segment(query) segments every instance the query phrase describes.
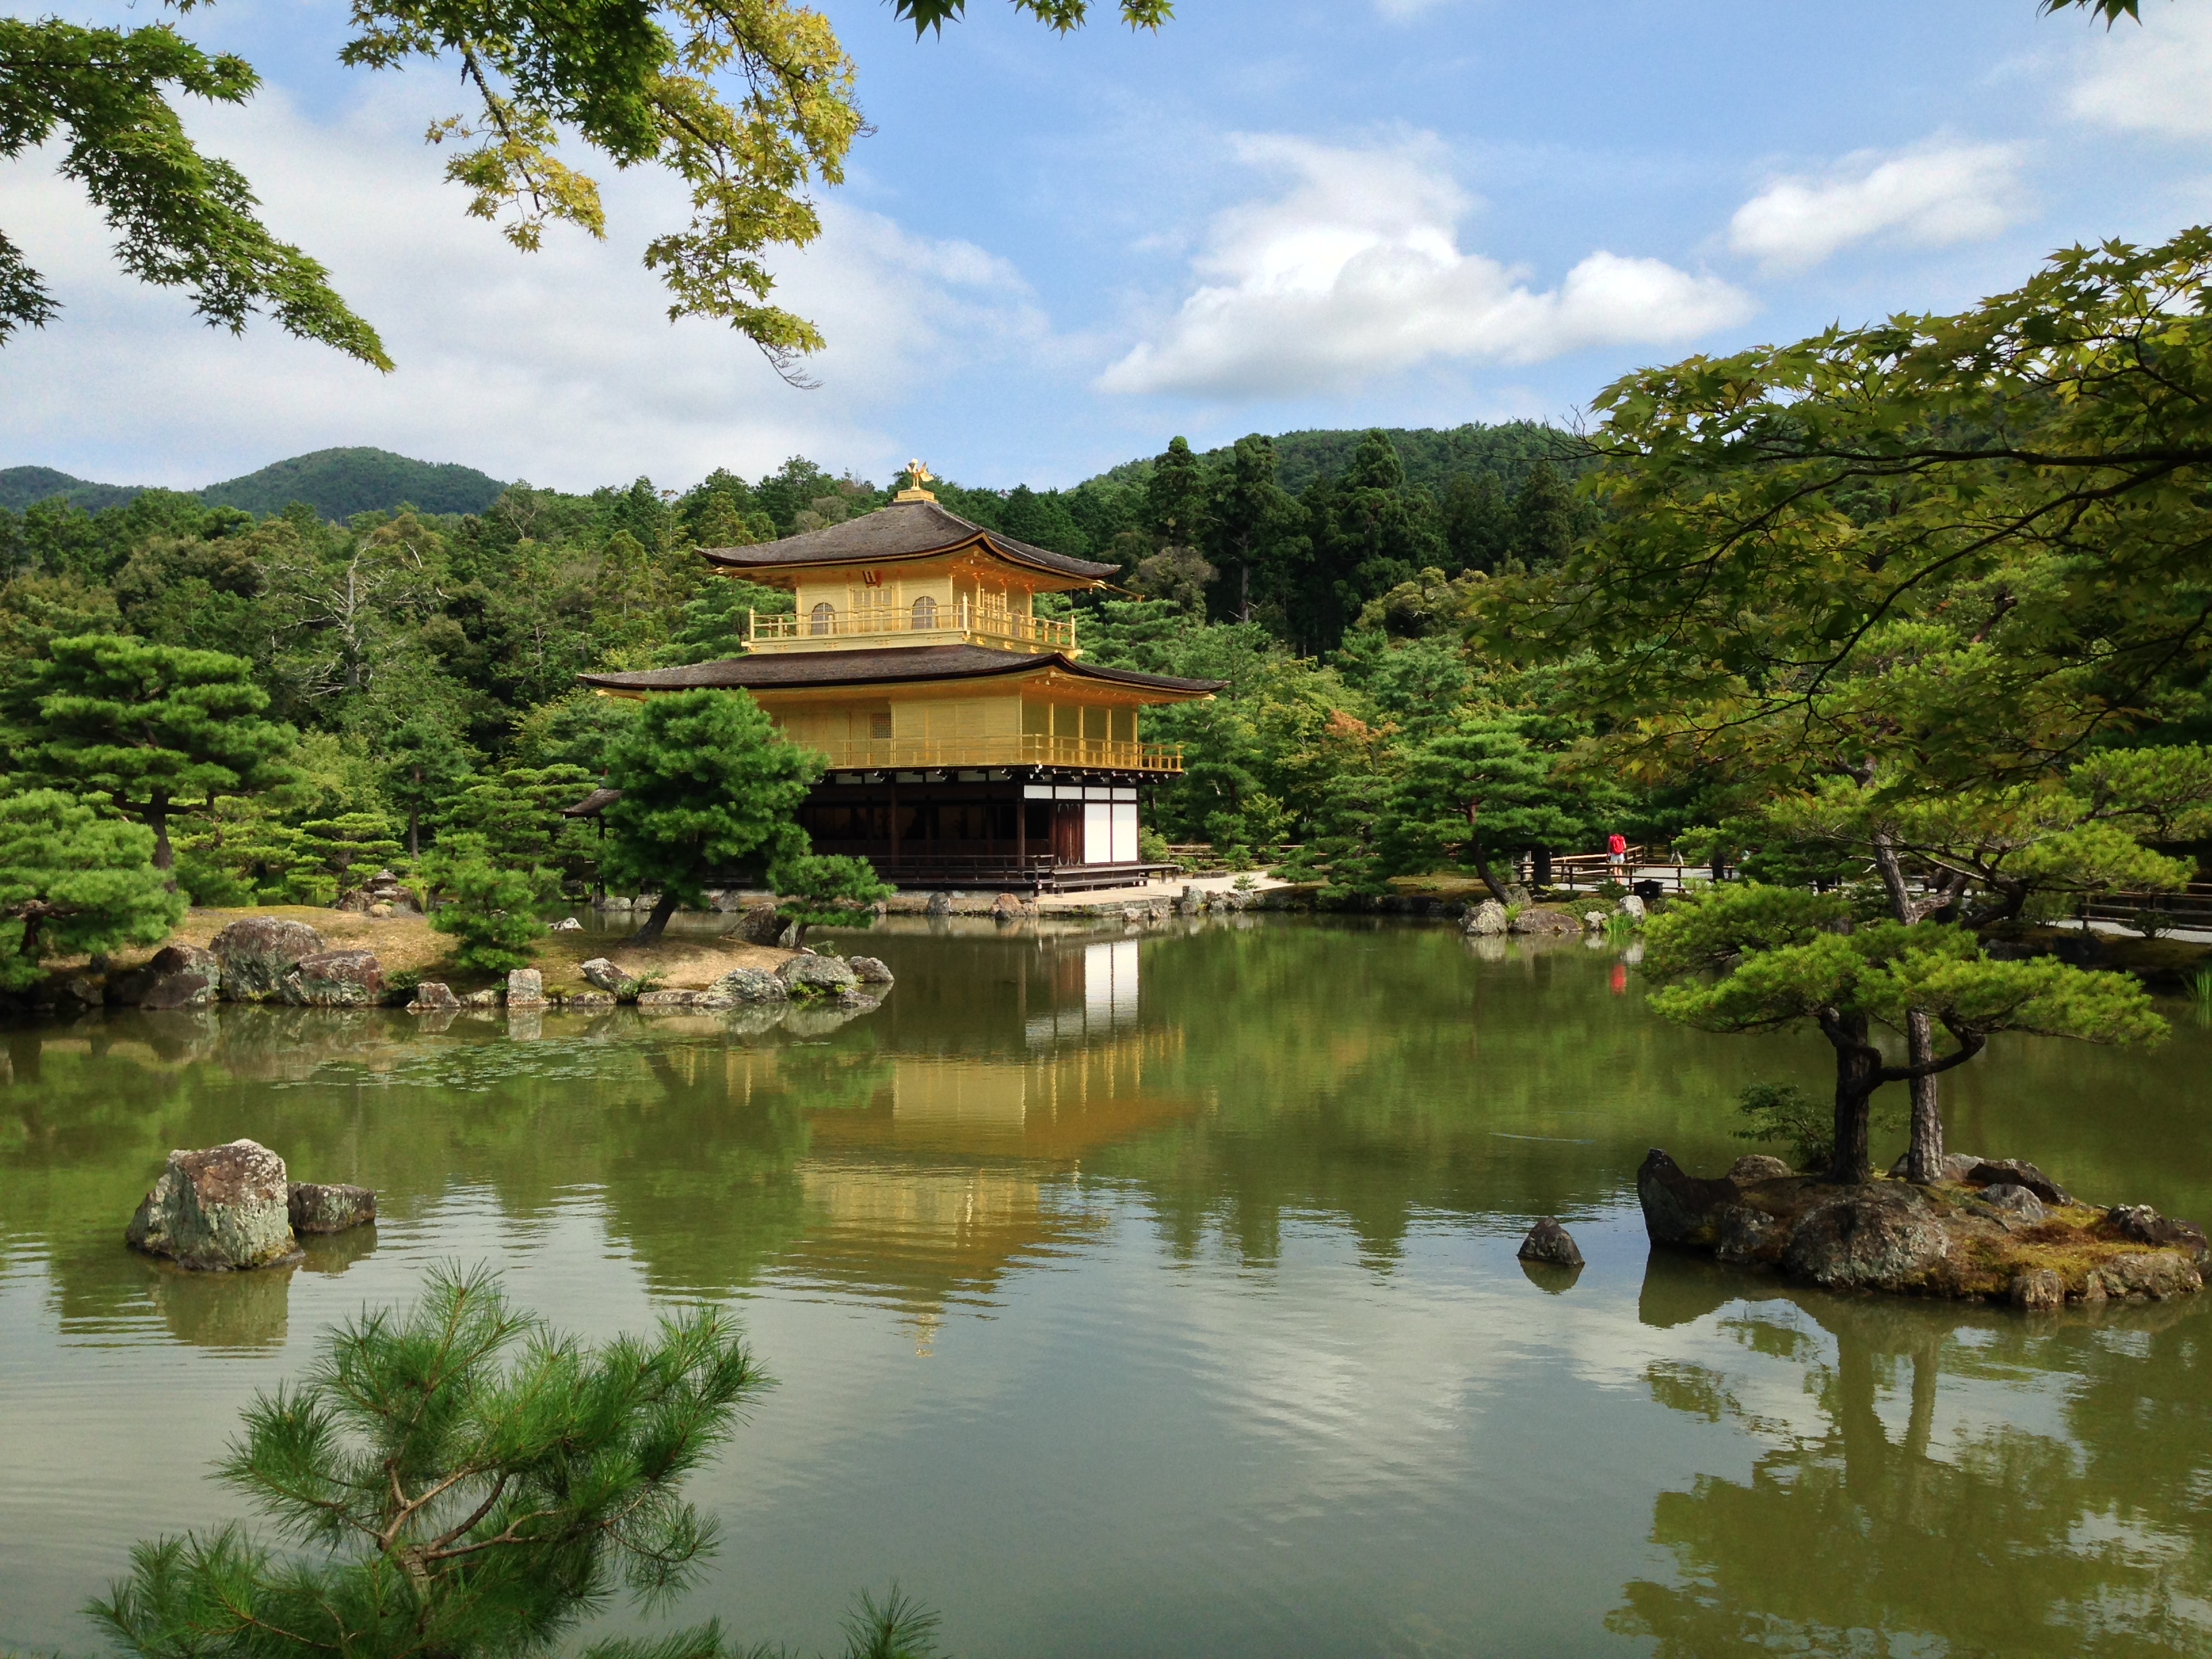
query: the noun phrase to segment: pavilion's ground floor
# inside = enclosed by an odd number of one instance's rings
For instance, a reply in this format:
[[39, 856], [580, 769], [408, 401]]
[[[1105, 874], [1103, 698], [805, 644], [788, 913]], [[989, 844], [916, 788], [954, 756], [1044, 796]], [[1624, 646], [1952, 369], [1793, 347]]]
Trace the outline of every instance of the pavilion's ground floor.
[[1040, 892], [1142, 884], [1167, 866], [1143, 861], [1137, 842], [1142, 794], [1153, 780], [1144, 774], [1044, 767], [900, 771], [835, 770], [815, 787], [799, 815], [817, 853], [867, 857], [884, 879], [899, 887], [979, 888]]

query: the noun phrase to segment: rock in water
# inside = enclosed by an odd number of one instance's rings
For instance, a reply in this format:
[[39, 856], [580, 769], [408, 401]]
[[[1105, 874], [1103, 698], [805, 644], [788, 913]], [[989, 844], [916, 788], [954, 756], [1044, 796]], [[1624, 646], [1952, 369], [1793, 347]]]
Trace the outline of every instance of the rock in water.
[[447, 1013], [458, 1011], [461, 1006], [459, 1000], [444, 982], [424, 981], [417, 984], [407, 1009], [410, 1013]]
[[1875, 1187], [1849, 1188], [1806, 1213], [1798, 1223], [1782, 1259], [1787, 1272], [1828, 1288], [1867, 1288], [1896, 1291], [1917, 1288], [1950, 1262], [1951, 1237], [1920, 1188], [1887, 1183]]
[[130, 1246], [201, 1272], [249, 1268], [289, 1261], [299, 1253], [291, 1229], [285, 1162], [273, 1152], [249, 1139], [200, 1151], [172, 1151], [162, 1174], [134, 1214], [125, 1231]]
[[549, 931], [557, 933], [581, 931], [584, 925], [575, 916], [569, 916], [558, 922], [552, 924]]
[[1715, 1237], [1719, 1210], [1737, 1202], [1740, 1189], [1732, 1180], [1690, 1177], [1662, 1149], [1651, 1149], [1638, 1172], [1638, 1190], [1650, 1237], [1656, 1243], [1673, 1244], [1711, 1243]]
[[1582, 931], [1581, 924], [1566, 912], [1531, 906], [1520, 911], [1512, 917], [1509, 929], [1510, 933], [1527, 935], [1556, 934], [1560, 935], [1578, 933]]
[[507, 980], [506, 1001], [509, 1008], [542, 1007], [545, 1002], [542, 975], [538, 969], [520, 969], [510, 971]]
[[276, 987], [277, 999], [290, 1006], [319, 1007], [350, 1007], [372, 1006], [380, 1002], [386, 988], [376, 954], [362, 949], [320, 951], [301, 958], [281, 974]]
[[1619, 900], [1620, 913], [1639, 921], [1646, 918], [1646, 905], [1641, 897], [1632, 892]]
[[950, 893], [939, 891], [929, 895], [925, 906], [925, 914], [930, 917], [948, 917], [951, 912], [951, 904]]
[[851, 966], [839, 957], [803, 954], [782, 964], [777, 974], [788, 993], [796, 995], [838, 995], [854, 990], [860, 981]]
[[1571, 1235], [1553, 1218], [1546, 1217], [1534, 1224], [1516, 1251], [1520, 1260], [1580, 1268], [1585, 1261]]
[[1463, 933], [1477, 936], [1498, 936], [1508, 933], [1509, 919], [1504, 907], [1492, 897], [1485, 900], [1468, 915], [1463, 925]]
[[1729, 1178], [1740, 1183], [1747, 1183], [1789, 1177], [1795, 1173], [1785, 1162], [1771, 1155], [1747, 1154], [1736, 1159], [1727, 1172]]
[[709, 989], [715, 997], [748, 1004], [788, 1001], [789, 994], [785, 982], [775, 975], [759, 969], [740, 968], [724, 975]]
[[284, 973], [305, 958], [325, 951], [325, 939], [313, 928], [294, 920], [252, 915], [229, 924], [215, 937], [210, 948], [220, 964], [222, 996], [232, 1001], [263, 1001], [276, 994]]
[[894, 977], [890, 967], [880, 960], [871, 957], [855, 957], [848, 959], [848, 963], [860, 982], [888, 986], [894, 982]]
[[288, 1206], [290, 1225], [296, 1235], [333, 1234], [376, 1220], [376, 1194], [372, 1189], [353, 1185], [292, 1182], [288, 1188]]
[[2051, 1269], [2023, 1269], [2014, 1274], [2008, 1287], [2008, 1299], [2015, 1308], [2033, 1311], [2049, 1311], [2063, 1307], [2067, 1298], [2067, 1289], [2063, 1276]]
[[1018, 897], [1010, 893], [1002, 893], [995, 898], [991, 907], [990, 915], [994, 922], [1003, 925], [1011, 925], [1024, 919], [1024, 913], [1022, 902]]
[[2162, 1216], [2149, 1206], [2116, 1206], [2109, 1210], [2097, 1229], [2100, 1233], [2135, 1243], [2179, 1249], [2202, 1268], [2208, 1262], [2207, 1235], [2194, 1223]]

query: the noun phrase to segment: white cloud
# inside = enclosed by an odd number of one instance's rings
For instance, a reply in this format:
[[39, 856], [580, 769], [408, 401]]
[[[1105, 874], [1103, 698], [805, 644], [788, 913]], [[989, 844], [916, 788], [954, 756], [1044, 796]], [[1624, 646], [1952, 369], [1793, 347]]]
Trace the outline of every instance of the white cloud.
[[1769, 270], [1796, 270], [1812, 268], [1851, 244], [1877, 238], [1901, 244], [1929, 246], [1995, 237], [2019, 212], [2021, 153], [2017, 146], [1932, 142], [1904, 151], [1854, 153], [1822, 177], [1790, 176], [1778, 179], [1735, 213], [1729, 241], [1733, 251], [1756, 258]]
[[440, 179], [440, 155], [421, 144], [422, 113], [398, 88], [349, 120], [319, 125], [272, 92], [244, 112], [221, 111], [193, 124], [204, 147], [236, 161], [256, 185], [271, 227], [328, 264], [340, 292], [379, 329], [399, 369], [386, 377], [257, 319], [240, 339], [200, 325], [183, 295], [137, 285], [114, 269], [106, 226], [41, 155], [3, 169], [9, 228], [66, 306], [47, 330], [21, 334], [1, 354], [9, 392], [0, 409], [0, 459], [46, 464], [117, 482], [200, 484], [326, 445], [373, 444], [432, 460], [460, 460], [499, 476], [580, 489], [644, 474], [684, 483], [720, 465], [759, 472], [801, 451], [833, 465], [884, 465], [918, 438], [876, 428], [943, 366], [1059, 354], [1027, 288], [1010, 265], [971, 244], [918, 238], [885, 217], [830, 199], [814, 247], [777, 258], [779, 301], [817, 321], [831, 343], [809, 367], [823, 387], [806, 393], [783, 386], [750, 344], [712, 320], [667, 321], [665, 292], [638, 261], [646, 240], [685, 216], [681, 192], [649, 170], [606, 179], [608, 240], [554, 229], [539, 254], [517, 254]]
[[1522, 272], [1458, 247], [1455, 225], [1472, 204], [1452, 178], [1441, 143], [1419, 134], [1388, 146], [1349, 149], [1278, 135], [1234, 140], [1240, 161], [1291, 176], [1286, 193], [1220, 213], [1195, 269], [1203, 280], [1154, 338], [1139, 343], [1099, 379], [1102, 390], [1127, 393], [1182, 392], [1234, 399], [1332, 391], [1437, 358], [1530, 363], [1592, 345], [1676, 343], [1747, 318], [1752, 302], [1734, 287], [1652, 260], [1595, 252], [1574, 266], [1557, 289], [1534, 291]]
[[2207, 99], [2207, 83], [2212, 83], [2212, 16], [2194, 7], [2160, 7], [2139, 27], [2124, 23], [2100, 34], [2086, 50], [2093, 66], [2071, 91], [2069, 102], [2075, 115], [2119, 128], [2183, 138], [2212, 137], [2212, 99]]

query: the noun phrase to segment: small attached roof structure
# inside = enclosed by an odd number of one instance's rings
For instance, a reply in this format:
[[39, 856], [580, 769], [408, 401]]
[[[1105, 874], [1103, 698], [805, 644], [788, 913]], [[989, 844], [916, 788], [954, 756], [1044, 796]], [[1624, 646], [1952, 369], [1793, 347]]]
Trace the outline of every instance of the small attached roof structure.
[[787, 655], [750, 655], [674, 668], [580, 675], [580, 683], [602, 690], [630, 694], [705, 689], [739, 689], [762, 691], [998, 678], [1056, 671], [1074, 678], [1168, 694], [1164, 700], [1208, 696], [1224, 689], [1227, 682], [1183, 678], [1095, 665], [1060, 653], [1025, 653], [963, 644], [830, 651]]
[[902, 501], [840, 524], [753, 546], [700, 550], [702, 556], [719, 568], [769, 586], [788, 580], [799, 568], [846, 565], [876, 566], [977, 550], [1015, 566], [1063, 580], [1057, 586], [1093, 586], [1117, 573], [1117, 565], [1083, 560], [1036, 547], [976, 525], [949, 511], [933, 500]]

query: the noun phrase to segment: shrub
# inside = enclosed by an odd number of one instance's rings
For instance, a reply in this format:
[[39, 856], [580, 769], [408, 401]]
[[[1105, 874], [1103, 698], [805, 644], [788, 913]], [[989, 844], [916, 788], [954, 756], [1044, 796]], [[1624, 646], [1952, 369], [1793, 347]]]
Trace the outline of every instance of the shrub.
[[531, 965], [530, 945], [547, 932], [534, 911], [556, 894], [558, 876], [544, 868], [505, 868], [493, 860], [483, 836], [466, 831], [446, 835], [422, 866], [428, 880], [449, 902], [438, 906], [428, 919], [433, 928], [462, 941], [452, 959], [464, 969], [497, 974]]

